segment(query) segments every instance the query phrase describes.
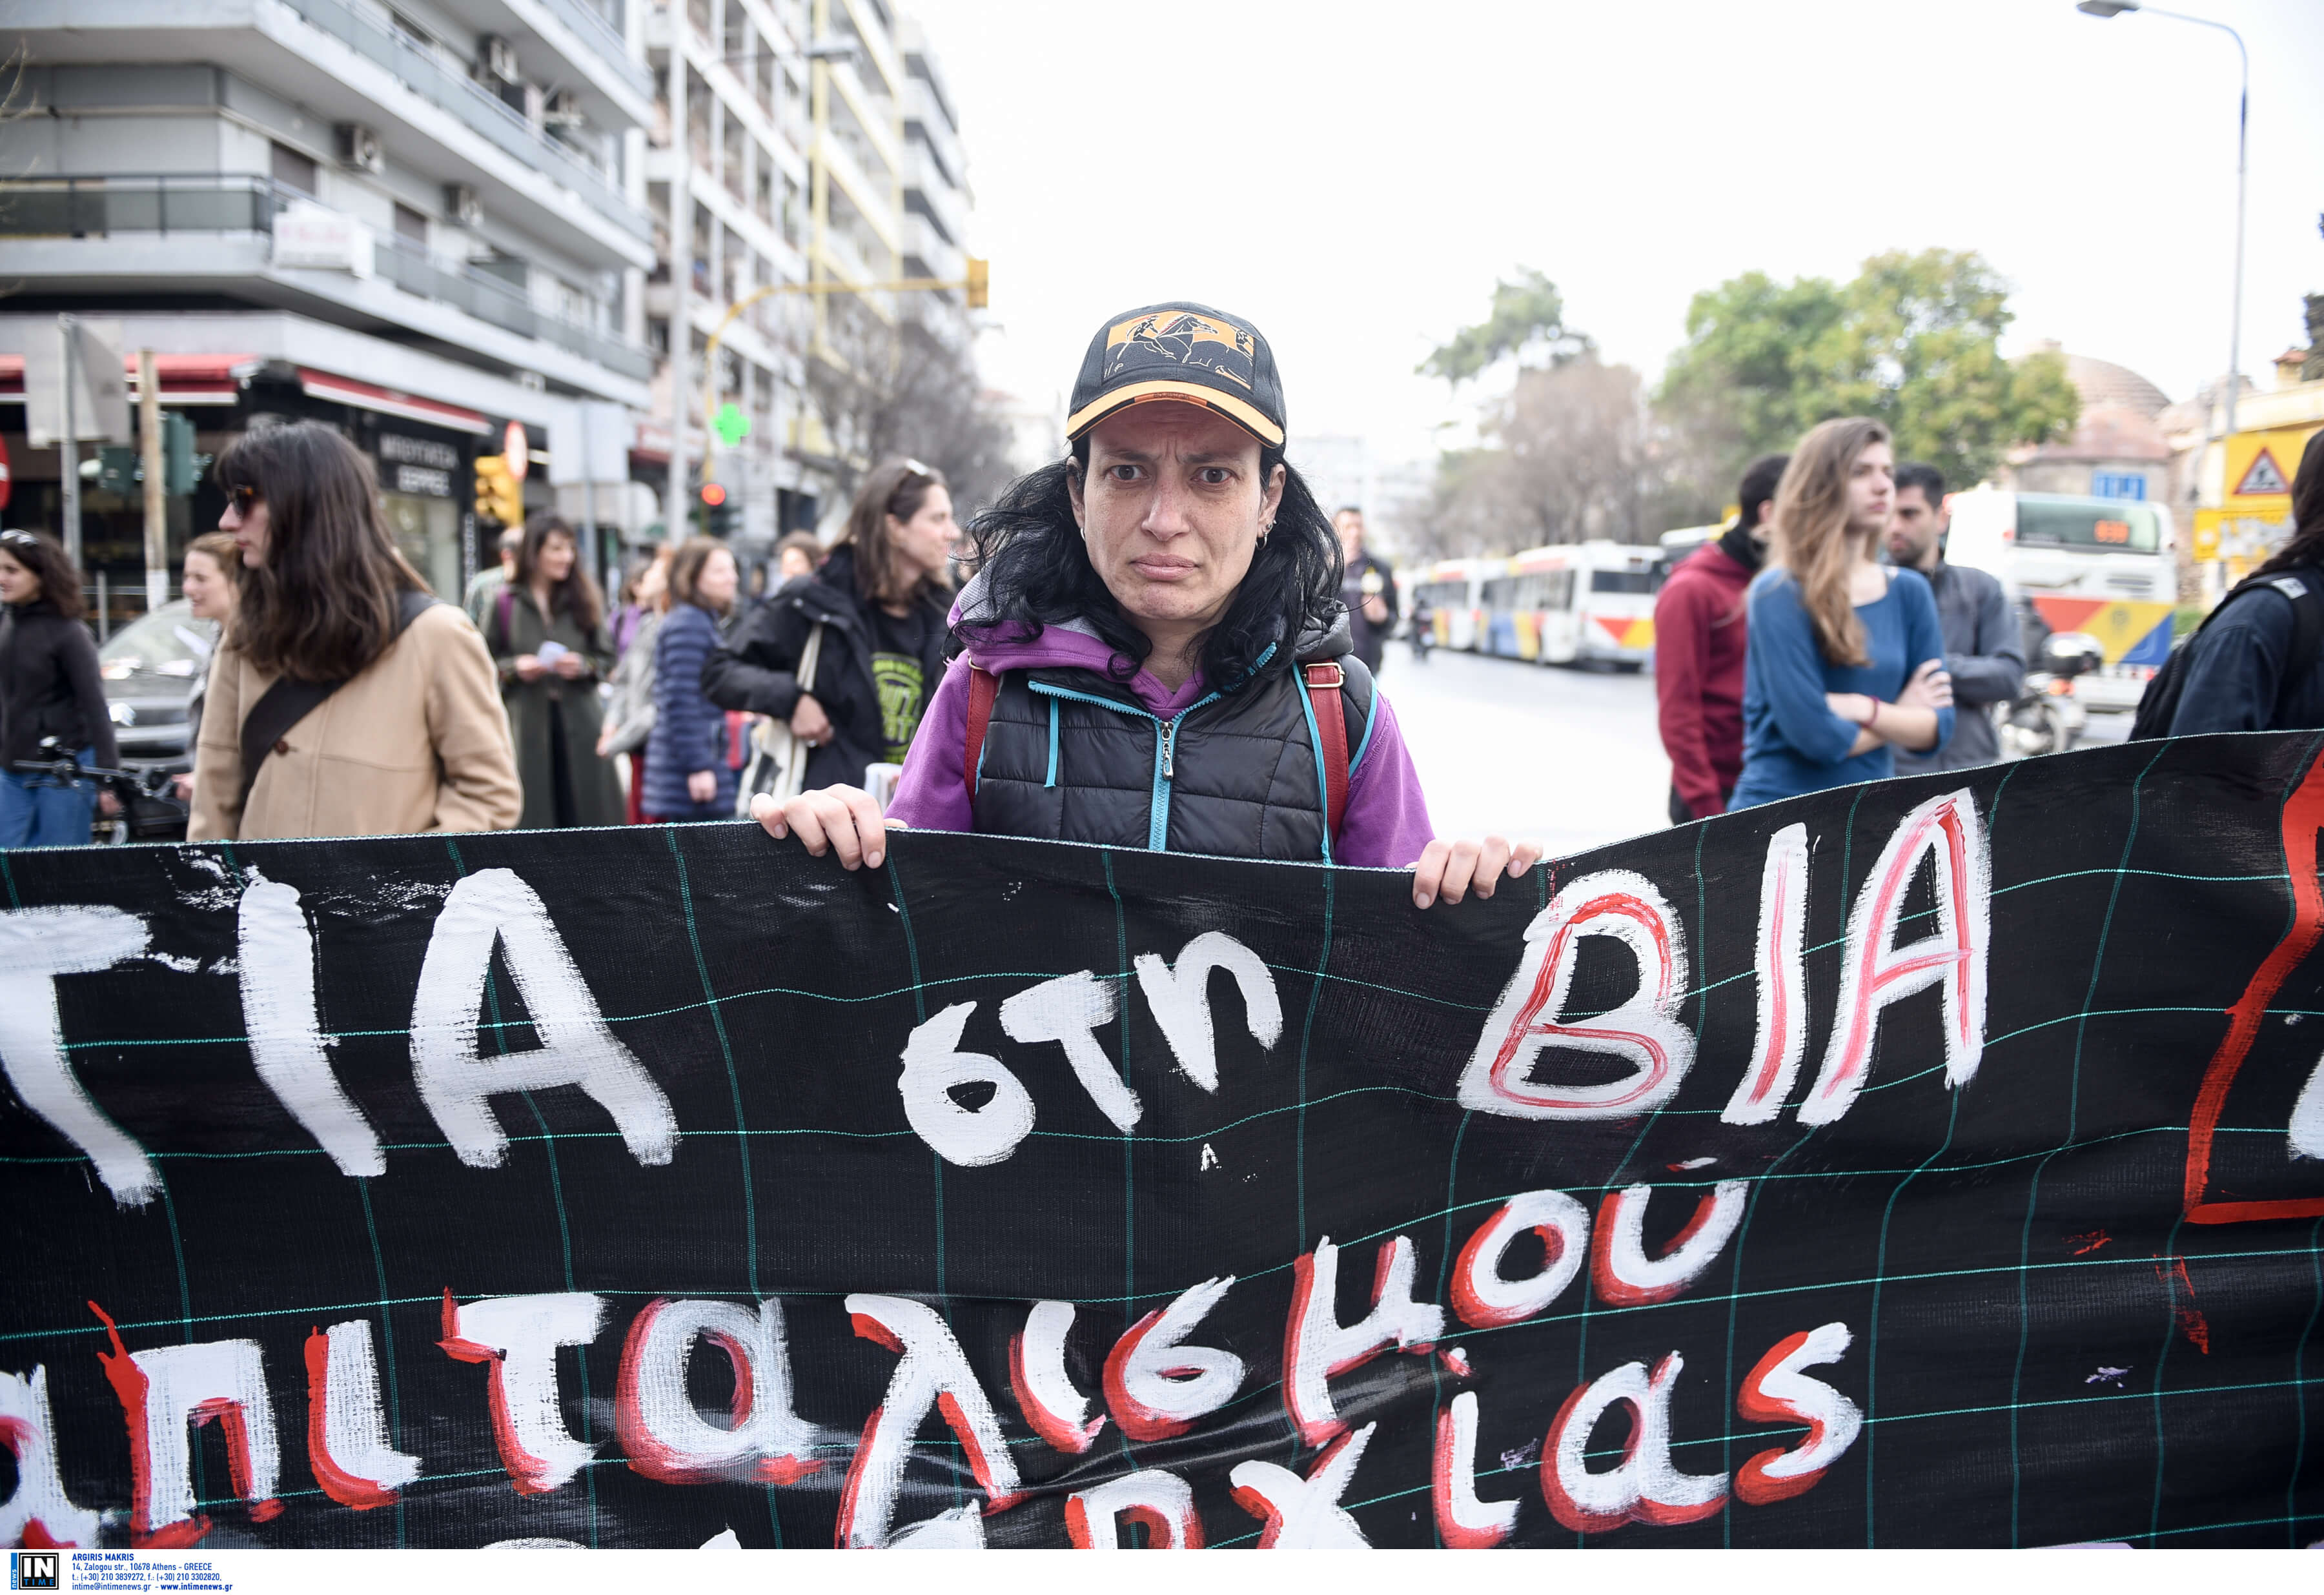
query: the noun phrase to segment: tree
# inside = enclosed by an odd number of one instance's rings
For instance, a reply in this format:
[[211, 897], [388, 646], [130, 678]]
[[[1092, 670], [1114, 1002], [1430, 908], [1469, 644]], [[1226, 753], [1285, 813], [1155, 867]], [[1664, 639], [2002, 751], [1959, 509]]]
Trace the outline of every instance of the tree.
[[828, 464], [843, 502], [852, 496], [862, 475], [881, 461], [901, 455], [921, 459], [946, 475], [960, 520], [995, 497], [1012, 475], [1008, 427], [985, 404], [971, 355], [908, 310], [891, 323], [854, 300], [835, 295], [825, 318], [825, 347], [806, 360], [806, 395], [833, 447]]
[[1967, 486], [1987, 476], [2015, 445], [2045, 443], [2070, 433], [2080, 405], [2054, 352], [2006, 362], [1997, 341], [2013, 319], [2002, 281], [1975, 252], [1931, 251], [1876, 255], [1845, 286], [1812, 277], [1781, 284], [1755, 271], [1697, 295], [1688, 311], [1686, 345], [1671, 359], [1657, 407], [1684, 437], [1691, 470], [1709, 475], [1697, 489], [1725, 492], [1752, 456], [1788, 449], [1810, 426], [1835, 416], [1869, 415], [1890, 426], [1898, 456], [1934, 464], [1950, 484]]
[[1506, 358], [1516, 357], [1522, 368], [1529, 356], [1545, 355], [1552, 366], [1561, 365], [1594, 350], [1589, 337], [1564, 326], [1563, 299], [1554, 283], [1536, 269], [1520, 269], [1517, 282], [1496, 281], [1489, 315], [1484, 322], [1460, 329], [1416, 368], [1421, 374], [1437, 376], [1456, 388]]

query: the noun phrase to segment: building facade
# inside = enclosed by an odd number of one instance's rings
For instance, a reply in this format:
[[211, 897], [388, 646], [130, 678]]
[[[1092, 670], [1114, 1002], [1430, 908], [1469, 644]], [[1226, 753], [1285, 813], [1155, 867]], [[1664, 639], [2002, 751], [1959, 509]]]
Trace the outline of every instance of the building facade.
[[[199, 453], [214, 454], [239, 432], [290, 419], [334, 423], [376, 460], [398, 537], [439, 592], [456, 589], [493, 531], [473, 513], [473, 461], [503, 451], [514, 426], [532, 455], [527, 508], [560, 504], [583, 467], [578, 429], [584, 404], [646, 416], [656, 362], [645, 342], [646, 281], [657, 256], [645, 197], [645, 134], [654, 104], [637, 0], [14, 0], [8, 17], [28, 52], [14, 116], [0, 128], [0, 273], [21, 289], [0, 305], [0, 431], [15, 470], [10, 523], [60, 529], [60, 450], [29, 448], [22, 404], [23, 355], [63, 311], [120, 322], [124, 352], [159, 351], [162, 402], [194, 419]], [[134, 581], [143, 567], [142, 504], [99, 492], [83, 496], [88, 565]], [[628, 462], [602, 460], [593, 501], [605, 532], [641, 531], [647, 509], [627, 487]], [[172, 565], [185, 535], [214, 526], [221, 505], [208, 478], [170, 507]]]

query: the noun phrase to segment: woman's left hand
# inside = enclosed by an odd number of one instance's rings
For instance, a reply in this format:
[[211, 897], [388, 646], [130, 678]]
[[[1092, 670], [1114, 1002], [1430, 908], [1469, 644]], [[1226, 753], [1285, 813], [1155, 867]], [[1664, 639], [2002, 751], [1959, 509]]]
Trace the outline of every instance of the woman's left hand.
[[552, 668], [557, 675], [567, 680], [578, 679], [587, 668], [586, 659], [580, 653], [569, 651], [559, 656]]
[[696, 805], [707, 804], [715, 800], [717, 794], [717, 779], [715, 771], [706, 770], [691, 772], [687, 778], [687, 789], [690, 799]]
[[1416, 907], [1425, 910], [1439, 896], [1449, 904], [1456, 904], [1472, 890], [1479, 899], [1489, 899], [1505, 873], [1510, 879], [1517, 878], [1542, 857], [1542, 848], [1535, 842], [1513, 844], [1499, 835], [1489, 835], [1481, 841], [1434, 839], [1427, 844], [1416, 868], [1413, 891]]

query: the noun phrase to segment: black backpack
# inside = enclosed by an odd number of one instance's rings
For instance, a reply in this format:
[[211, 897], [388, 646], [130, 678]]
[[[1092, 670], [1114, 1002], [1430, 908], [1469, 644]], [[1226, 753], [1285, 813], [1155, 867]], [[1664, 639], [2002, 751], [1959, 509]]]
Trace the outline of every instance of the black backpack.
[[2324, 638], [2324, 572], [2301, 567], [2264, 579], [2247, 580], [2230, 592], [2185, 641], [2177, 647], [2148, 682], [2137, 706], [2128, 740], [2150, 740], [2169, 736], [2183, 696], [2193, 646], [2203, 628], [2245, 594], [2274, 591], [2292, 604], [2296, 620], [2293, 643], [2271, 715], [2271, 725], [2282, 719], [2285, 700], [2302, 676], [2302, 666], [2313, 660]]

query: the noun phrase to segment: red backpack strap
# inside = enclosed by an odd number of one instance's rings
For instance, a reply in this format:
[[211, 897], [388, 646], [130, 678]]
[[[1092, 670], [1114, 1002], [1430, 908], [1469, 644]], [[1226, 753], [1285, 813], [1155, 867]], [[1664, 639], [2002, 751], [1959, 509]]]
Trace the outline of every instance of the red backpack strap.
[[999, 691], [999, 678], [973, 662], [970, 669], [964, 754], [964, 782], [972, 803], [975, 796], [982, 751]]
[[1345, 720], [1341, 696], [1345, 673], [1338, 662], [1307, 663], [1304, 668], [1305, 685], [1310, 699], [1323, 777], [1329, 832], [1334, 841], [1339, 837], [1347, 806], [1350, 783], [1350, 757]]

